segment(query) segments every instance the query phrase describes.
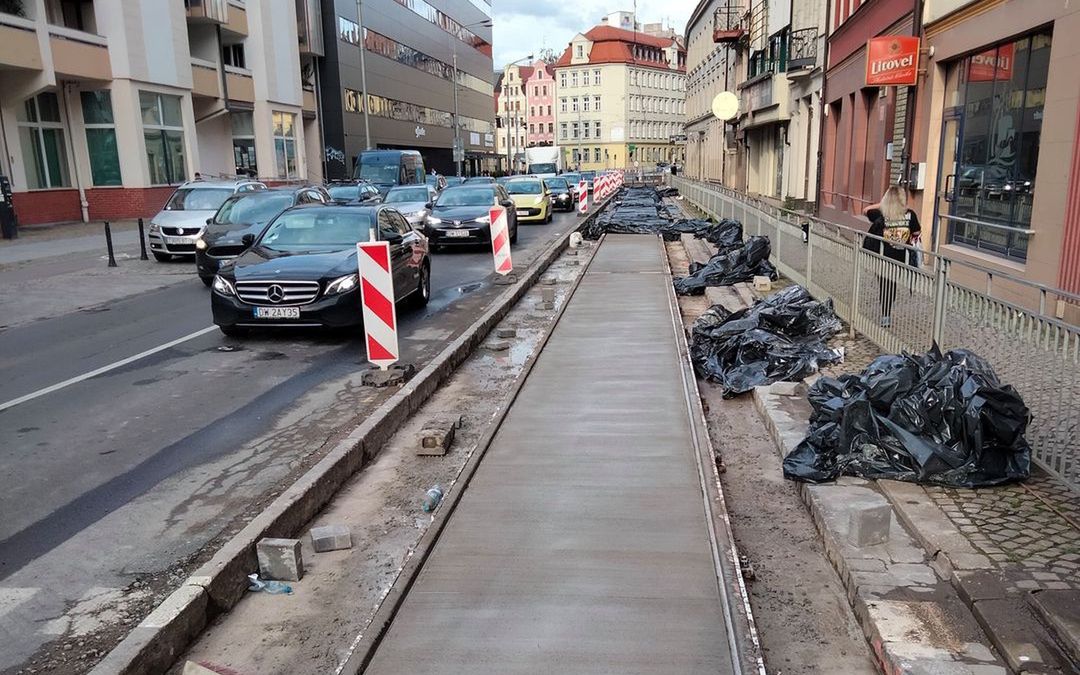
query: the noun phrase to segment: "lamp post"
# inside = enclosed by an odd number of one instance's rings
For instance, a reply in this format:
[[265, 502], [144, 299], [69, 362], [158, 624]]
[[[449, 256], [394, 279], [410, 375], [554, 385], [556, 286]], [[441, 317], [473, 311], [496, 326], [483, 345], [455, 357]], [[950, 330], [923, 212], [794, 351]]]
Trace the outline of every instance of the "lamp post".
[[[459, 109], [459, 99], [458, 95], [459, 73], [456, 47], [458, 42], [454, 36], [449, 37], [452, 49], [454, 78], [453, 83], [453, 100], [454, 110], [453, 114], [454, 132], [453, 150], [457, 176], [462, 177], [462, 164], [464, 152], [464, 144], [460, 136]], [[480, 26], [487, 28], [493, 27], [491, 19], [486, 19], [479, 22], [463, 25], [464, 29]]]
[[[513, 155], [513, 145], [511, 135], [512, 126], [511, 123], [511, 113], [517, 112], [512, 110], [511, 102], [507, 99], [507, 122], [506, 126], [507, 130], [507, 147], [508, 175], [513, 173], [514, 164]], [[517, 65], [525, 61], [532, 61], [534, 57], [533, 53], [522, 58], [511, 62], [505, 66], [504, 79], [504, 92], [508, 89], [507, 81], [510, 67]], [[516, 126], [518, 117], [514, 114], [514, 126]]]
[[358, 36], [360, 59], [362, 98], [362, 105], [364, 128], [365, 150], [371, 150], [371, 142], [369, 120], [369, 107], [367, 97], [365, 47], [365, 41], [362, 14], [362, 0], [356, 0], [356, 5], [358, 17]]

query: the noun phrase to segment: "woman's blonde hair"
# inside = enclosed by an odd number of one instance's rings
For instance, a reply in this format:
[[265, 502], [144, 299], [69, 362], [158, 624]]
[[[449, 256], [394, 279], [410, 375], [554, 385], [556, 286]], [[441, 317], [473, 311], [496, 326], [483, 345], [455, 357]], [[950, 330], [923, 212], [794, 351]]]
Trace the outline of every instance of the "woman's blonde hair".
[[904, 220], [908, 209], [907, 202], [907, 191], [901, 186], [890, 186], [882, 198], [881, 203], [881, 209], [882, 215], [886, 222], [895, 222]]

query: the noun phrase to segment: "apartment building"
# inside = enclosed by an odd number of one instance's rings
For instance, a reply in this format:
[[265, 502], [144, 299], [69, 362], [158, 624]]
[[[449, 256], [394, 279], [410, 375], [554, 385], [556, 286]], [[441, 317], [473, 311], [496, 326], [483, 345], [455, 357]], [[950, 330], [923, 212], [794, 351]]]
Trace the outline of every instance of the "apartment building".
[[311, 0], [189, 0], [185, 3], [149, 0], [9, 0], [0, 7], [0, 171], [11, 179], [17, 216], [22, 224], [148, 216], [160, 209], [175, 186], [196, 176], [249, 174], [268, 180], [321, 179], [322, 171], [313, 64], [323, 52], [319, 5]]
[[524, 150], [528, 145], [528, 100], [526, 86], [526, 81], [532, 77], [534, 68], [526, 65], [508, 64], [504, 68], [498, 81], [498, 95], [496, 100], [497, 150], [500, 168], [516, 172], [524, 170], [525, 165]]
[[555, 142], [564, 151], [564, 165], [588, 170], [684, 161], [685, 145], [682, 141], [685, 116], [686, 51], [680, 38], [656, 37], [645, 33], [630, 19], [631, 30], [611, 25], [613, 16], [623, 25], [623, 13], [616, 13], [601, 24], [573, 38], [555, 65], [556, 81], [555, 127], [557, 134]]
[[[446, 0], [435, 6], [423, 0], [365, 0], [362, 6], [354, 0], [321, 0], [326, 35], [330, 36], [319, 73], [328, 175], [335, 178], [352, 175], [358, 154], [365, 149], [417, 149], [423, 155], [427, 168], [449, 176], [458, 172], [454, 156], [455, 139], [461, 144], [463, 173], [470, 176], [495, 167], [496, 145], [493, 109], [494, 91], [490, 4], [482, 0]], [[366, 80], [366, 106], [363, 94]]]
[[555, 71], [551, 65], [539, 61], [533, 64], [532, 74], [524, 83], [528, 107], [528, 120], [527, 147], [553, 145], [555, 140], [555, 116], [553, 107], [555, 99]]

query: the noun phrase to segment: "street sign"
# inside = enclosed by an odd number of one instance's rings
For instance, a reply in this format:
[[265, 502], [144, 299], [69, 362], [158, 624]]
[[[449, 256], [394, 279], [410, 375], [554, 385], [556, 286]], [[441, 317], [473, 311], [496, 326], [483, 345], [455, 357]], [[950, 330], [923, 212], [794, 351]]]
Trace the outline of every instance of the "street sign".
[[460, 162], [464, 161], [464, 140], [459, 137], [453, 139], [453, 162]]
[[363, 319], [368, 360], [373, 364], [384, 370], [399, 360], [395, 301], [389, 243], [372, 241], [357, 243], [358, 270], [361, 292]]
[[513, 269], [510, 240], [506, 210], [502, 207], [494, 207], [489, 211], [492, 246], [494, 260], [495, 272], [500, 275], [509, 275]]

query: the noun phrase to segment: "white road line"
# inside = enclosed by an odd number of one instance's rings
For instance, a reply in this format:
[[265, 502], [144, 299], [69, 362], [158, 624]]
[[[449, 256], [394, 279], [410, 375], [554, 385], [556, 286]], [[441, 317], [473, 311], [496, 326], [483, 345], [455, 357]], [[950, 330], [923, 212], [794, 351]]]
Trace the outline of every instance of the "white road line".
[[0, 404], [0, 412], [7, 409], [59, 390], [110, 371], [119, 368], [136, 361], [211, 332], [217, 330], [217, 326], [210, 326], [177, 339], [164, 343], [152, 348], [91, 371]]

